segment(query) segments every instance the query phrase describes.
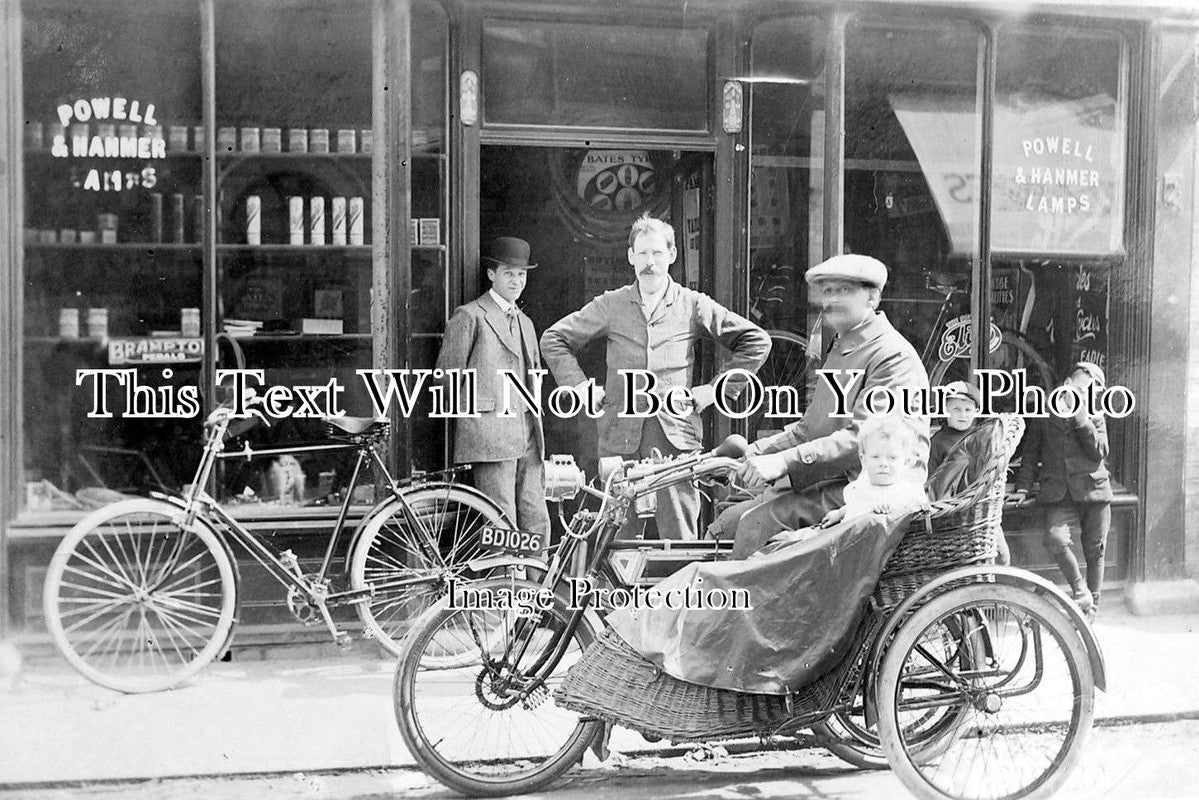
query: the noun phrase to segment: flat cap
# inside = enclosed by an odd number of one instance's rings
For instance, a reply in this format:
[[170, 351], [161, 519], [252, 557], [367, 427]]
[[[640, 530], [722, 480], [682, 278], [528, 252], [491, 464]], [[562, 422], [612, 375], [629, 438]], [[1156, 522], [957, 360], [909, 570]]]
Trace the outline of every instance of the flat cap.
[[1072, 364], [1068, 375], [1071, 376], [1080, 371], [1087, 373], [1091, 378], [1094, 383], [1102, 387], [1106, 387], [1106, 378], [1102, 369], [1097, 365], [1092, 362], [1079, 361]]
[[981, 401], [980, 394], [977, 388], [971, 384], [964, 381], [955, 381], [945, 386], [945, 396], [947, 400], [952, 398], [961, 397], [972, 400], [976, 407], [981, 407]]
[[828, 279], [856, 281], [881, 289], [885, 286], [888, 273], [887, 267], [880, 261], [872, 257], [858, 254], [846, 254], [833, 257], [809, 269], [805, 274], [805, 280], [810, 284], [816, 281]]

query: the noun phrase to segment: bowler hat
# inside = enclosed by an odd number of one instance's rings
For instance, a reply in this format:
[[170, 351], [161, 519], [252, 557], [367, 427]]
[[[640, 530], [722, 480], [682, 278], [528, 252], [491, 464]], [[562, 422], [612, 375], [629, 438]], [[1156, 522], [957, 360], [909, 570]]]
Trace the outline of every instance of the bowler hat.
[[526, 269], [531, 269], [538, 266], [534, 263], [529, 263], [531, 249], [529, 244], [523, 239], [512, 237], [498, 237], [491, 242], [481, 258], [484, 266], [491, 268], [498, 266], [505, 266]]
[[805, 280], [810, 284], [816, 281], [829, 279], [854, 281], [882, 289], [886, 282], [888, 274], [887, 268], [881, 261], [868, 256], [856, 254], [845, 254], [832, 257], [808, 270], [805, 274]]

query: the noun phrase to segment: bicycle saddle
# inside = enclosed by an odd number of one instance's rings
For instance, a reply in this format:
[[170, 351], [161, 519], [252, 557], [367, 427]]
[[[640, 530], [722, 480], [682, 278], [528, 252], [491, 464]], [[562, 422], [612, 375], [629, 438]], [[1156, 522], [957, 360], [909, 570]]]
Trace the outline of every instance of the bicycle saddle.
[[385, 435], [389, 427], [389, 422], [368, 417], [355, 417], [345, 416], [343, 417], [331, 417], [324, 420], [330, 427], [333, 434], [340, 432], [351, 436], [365, 435]]

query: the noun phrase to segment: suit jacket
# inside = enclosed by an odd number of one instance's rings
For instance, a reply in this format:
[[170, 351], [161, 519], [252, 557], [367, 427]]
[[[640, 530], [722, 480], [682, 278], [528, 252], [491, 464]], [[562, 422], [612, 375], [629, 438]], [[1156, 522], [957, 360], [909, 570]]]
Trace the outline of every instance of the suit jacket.
[[[786, 452], [792, 488], [799, 492], [819, 483], [837, 479], [853, 479], [860, 471], [857, 438], [858, 427], [867, 415], [863, 399], [873, 387], [925, 389], [929, 387], [928, 375], [915, 349], [891, 324], [883, 312], [877, 312], [856, 328], [837, 337], [822, 368], [843, 371], [834, 376], [841, 387], [851, 380], [844, 370], [859, 369], [865, 372], [845, 392], [851, 417], [832, 417], [836, 407], [836, 396], [824, 378], [819, 378], [811, 403], [801, 420], [786, 427], [784, 431], [758, 444], [759, 453]], [[923, 485], [926, 479], [929, 448], [929, 421], [927, 417], [911, 417], [918, 438], [917, 461], [905, 476], [905, 480]]]
[[[658, 380], [655, 394], [662, 394], [674, 387], [691, 387], [695, 341], [703, 336], [717, 342], [732, 352], [720, 369], [743, 368], [755, 373], [767, 357], [772, 343], [764, 330], [701, 293], [686, 288], [671, 280], [648, 322], [643, 313], [637, 283], [607, 292], [545, 330], [540, 341], [545, 361], [559, 385], [574, 386], [587, 379], [574, 355], [596, 337], [607, 338], [607, 369], [603, 415], [599, 421], [600, 452], [627, 455], [638, 451], [645, 419], [616, 415], [625, 405], [624, 384], [617, 372], [622, 369], [650, 369]], [[681, 450], [695, 450], [702, 446], [702, 418], [697, 414], [680, 420], [664, 411], [656, 415], [669, 442]]]
[[[526, 369], [540, 368], [541, 362], [537, 339], [532, 320], [522, 312], [518, 313], [519, 335], [510, 332], [509, 319], [488, 292], [475, 300], [459, 307], [448, 322], [436, 366], [441, 369], [475, 369], [477, 377], [477, 394], [479, 417], [455, 419], [454, 463], [492, 462], [519, 458], [526, 451], [527, 435], [523, 413], [505, 419], [497, 415], [503, 404], [503, 382], [497, 370], [508, 369], [519, 374], [522, 343], [528, 358]], [[539, 451], [544, 452], [544, 441], [540, 417], [532, 414]], [[518, 412], [525, 407], [514, 389], [509, 389], [513, 410]]]
[[1035, 476], [1040, 482], [1037, 502], [1053, 503], [1068, 499], [1081, 502], [1100, 502], [1113, 500], [1109, 471], [1104, 463], [1110, 449], [1103, 416], [1079, 419], [1051, 417], [1036, 420], [1038, 424], [1029, 426], [1017, 481], [1017, 489], [1030, 489]]

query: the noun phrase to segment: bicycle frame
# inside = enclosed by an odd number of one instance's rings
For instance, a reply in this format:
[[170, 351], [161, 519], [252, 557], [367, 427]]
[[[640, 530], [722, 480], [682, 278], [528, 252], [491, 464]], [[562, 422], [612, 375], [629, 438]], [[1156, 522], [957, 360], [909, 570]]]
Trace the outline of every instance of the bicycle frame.
[[[366, 589], [328, 592], [329, 572], [335, 550], [345, 527], [354, 493], [364, 466], [370, 464], [385, 479], [391, 496], [383, 502], [398, 501], [405, 515], [421, 532], [419, 542], [431, 560], [441, 561], [441, 554], [432, 543], [432, 536], [408, 502], [402, 489], [413, 480], [397, 481], [388, 469], [371, 438], [355, 437], [356, 441], [253, 450], [248, 443], [240, 451], [226, 452], [223, 444], [230, 418], [224, 417], [214, 422], [192, 484], [182, 498], [157, 495], [181, 506], [184, 527], [193, 526], [200, 516], [219, 534], [233, 539], [282, 586], [300, 593], [319, 608], [331, 630], [337, 632], [324, 608], [351, 604], [369, 599], [372, 590]], [[215, 463], [219, 460], [314, 452], [351, 451], [356, 451], [358, 455], [318, 572], [312, 578], [304, 575], [295, 556], [288, 551], [279, 553], [228, 513], [219, 502], [202, 488], [210, 481]], [[436, 581], [435, 576], [409, 578], [386, 584], [387, 589]], [[439, 477], [453, 476], [461, 468], [450, 468], [433, 474]]]
[[[558, 548], [551, 559], [541, 583], [542, 588], [553, 591], [569, 576], [577, 580], [589, 580], [593, 584], [600, 575], [620, 579], [610, 567], [608, 557], [630, 506], [636, 498], [654, 493], [669, 486], [735, 468], [739, 462], [732, 459], [714, 453], [698, 453], [666, 464], [631, 481], [625, 478], [625, 470], [636, 461], [625, 461], [607, 477], [602, 491], [584, 485], [583, 491], [602, 500], [600, 510], [593, 512], [581, 510], [574, 515]], [[588, 593], [571, 613], [563, 630], [557, 634], [554, 648], [543, 652], [531, 666], [522, 672], [527, 681], [519, 690], [527, 695], [542, 686], [564, 656], [575, 632], [592, 605], [593, 596]], [[504, 663], [516, 663], [523, 657], [531, 640], [531, 634], [545, 612], [538, 610], [536, 618], [519, 618], [513, 636], [502, 657]]]

